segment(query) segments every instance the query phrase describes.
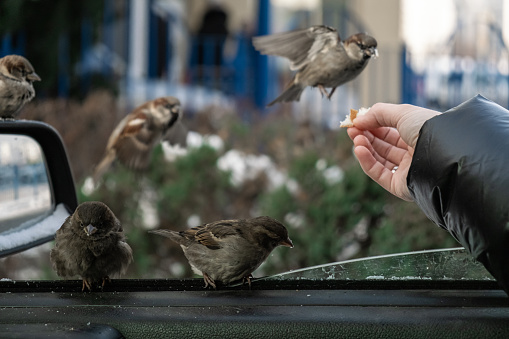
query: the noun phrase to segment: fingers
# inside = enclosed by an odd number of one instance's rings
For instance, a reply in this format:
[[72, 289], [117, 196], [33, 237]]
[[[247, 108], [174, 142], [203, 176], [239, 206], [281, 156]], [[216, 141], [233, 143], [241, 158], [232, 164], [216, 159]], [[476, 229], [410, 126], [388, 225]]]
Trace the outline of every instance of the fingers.
[[[415, 146], [421, 128], [424, 122], [440, 113], [436, 111], [429, 110], [410, 105], [398, 105], [377, 103], [364, 115], [358, 116], [353, 122], [355, 127], [351, 127], [347, 130], [349, 137], [354, 141], [354, 152], [364, 172], [385, 189], [395, 195], [407, 201], [412, 201], [412, 197], [406, 184], [407, 175], [411, 164]], [[398, 166], [398, 170], [393, 172], [394, 166]]]
[[394, 146], [398, 148], [403, 149], [406, 151], [408, 149], [408, 145], [403, 141], [400, 135], [396, 129], [392, 128], [380, 128], [369, 132], [371, 132], [372, 133], [374, 137], [384, 141], [386, 143]]
[[357, 116], [353, 123], [357, 129], [374, 131], [382, 127], [389, 127], [396, 128], [404, 142], [411, 147], [415, 147], [419, 132], [424, 122], [433, 117], [440, 114], [439, 112], [407, 104], [400, 105], [381, 103], [377, 103], [371, 107], [365, 115]]
[[[384, 127], [376, 129], [372, 131], [363, 131], [354, 127], [348, 129], [348, 133], [354, 144], [354, 152], [364, 172], [376, 182], [393, 194], [407, 201], [413, 201], [406, 184], [406, 179], [413, 155], [413, 148], [409, 147], [399, 136], [399, 133], [393, 128]], [[394, 167], [398, 166], [398, 170], [393, 172]]]
[[387, 168], [391, 170], [394, 166], [398, 166], [402, 159], [408, 152], [408, 146], [401, 139], [395, 129], [389, 128], [381, 128], [374, 131], [362, 131], [353, 128], [348, 131], [350, 137], [353, 139], [355, 147], [362, 146], [368, 149], [375, 159]]
[[359, 145], [354, 148], [354, 152], [359, 161], [361, 167], [366, 174], [385, 189], [391, 193], [391, 182], [393, 173], [385, 166], [375, 158], [370, 150], [366, 147]]
[[[388, 166], [388, 162], [384, 163], [378, 160], [376, 154], [373, 154], [369, 147], [360, 144], [354, 147], [354, 152], [360, 164], [363, 171], [372, 179], [389, 192], [402, 199], [408, 201], [413, 201], [412, 197], [406, 184], [406, 179], [411, 161], [411, 154], [407, 153], [397, 164], [399, 168], [395, 171], [393, 171], [394, 166]], [[363, 138], [361, 135], [355, 140]]]

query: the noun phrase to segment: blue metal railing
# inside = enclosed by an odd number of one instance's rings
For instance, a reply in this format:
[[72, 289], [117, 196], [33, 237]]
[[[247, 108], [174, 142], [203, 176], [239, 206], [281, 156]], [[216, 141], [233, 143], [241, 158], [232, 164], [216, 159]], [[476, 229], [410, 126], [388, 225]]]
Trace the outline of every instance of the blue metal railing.
[[[242, 31], [228, 36], [190, 36], [190, 56], [186, 68], [184, 85], [201, 86], [206, 91], [218, 91], [235, 99], [249, 99], [261, 108], [265, 106], [279, 91], [273, 89], [279, 85], [277, 75], [271, 68], [270, 60], [253, 49], [250, 36]], [[478, 93], [482, 94], [504, 106], [509, 107], [509, 74], [499, 70], [499, 66], [486, 61], [443, 55], [430, 56], [427, 67], [416, 70], [413, 64], [413, 56], [403, 48], [402, 54], [401, 73], [402, 78], [401, 97], [403, 102], [441, 109], [447, 109]], [[171, 24], [163, 34], [161, 28], [165, 19], [150, 12], [149, 24], [148, 77], [139, 82], [146, 82], [145, 89], [149, 88], [148, 82], [167, 81], [169, 86], [177, 85], [160, 74], [161, 63], [171, 64], [171, 50], [176, 47], [171, 40]], [[70, 42], [73, 38], [67, 33], [59, 36], [58, 51], [58, 95], [64, 97], [69, 96], [71, 73], [75, 70], [70, 63]], [[124, 39], [123, 44], [127, 48], [129, 41], [129, 34], [115, 34], [115, 9], [113, 0], [106, 0], [104, 4], [104, 11], [102, 23], [102, 41], [112, 54], [116, 43], [122, 45], [117, 39]], [[0, 38], [0, 56], [8, 54], [25, 54], [26, 36], [22, 30], [13, 34], [6, 34]], [[259, 0], [256, 35], [269, 34], [270, 10], [270, 0]], [[81, 60], [94, 46], [93, 36], [94, 28], [91, 19], [85, 19], [82, 23], [81, 36]], [[341, 12], [341, 23], [351, 22], [360, 31], [363, 22], [344, 7]], [[80, 73], [82, 89], [84, 94], [91, 86], [91, 70]], [[104, 58], [100, 72], [107, 78], [112, 76], [111, 60]], [[447, 70], [439, 70], [435, 59], [446, 58], [448, 63]], [[496, 33], [502, 49], [506, 48], [500, 36], [500, 30], [496, 28], [491, 30]], [[126, 5], [123, 19], [128, 20], [130, 7]], [[116, 79], [127, 85], [129, 79]], [[172, 71], [168, 65], [166, 72]], [[131, 61], [124, 57], [126, 63]], [[455, 63], [461, 65], [455, 68]], [[139, 87], [144, 84], [135, 84]]]
[[402, 62], [402, 89], [401, 96], [403, 102], [436, 109], [443, 111], [455, 106], [477, 94], [481, 94], [505, 107], [509, 107], [509, 74], [501, 72], [497, 66], [491, 62], [482, 60], [476, 60], [469, 57], [452, 56], [447, 54], [428, 56], [426, 66], [417, 72], [412, 65], [412, 55], [403, 49]]
[[39, 192], [39, 184], [49, 183], [44, 165], [42, 162], [28, 165], [6, 165], [0, 166], [0, 201], [5, 200], [9, 201], [12, 200], [18, 200], [20, 197], [20, 190], [24, 188], [32, 188], [32, 195], [37, 196]]

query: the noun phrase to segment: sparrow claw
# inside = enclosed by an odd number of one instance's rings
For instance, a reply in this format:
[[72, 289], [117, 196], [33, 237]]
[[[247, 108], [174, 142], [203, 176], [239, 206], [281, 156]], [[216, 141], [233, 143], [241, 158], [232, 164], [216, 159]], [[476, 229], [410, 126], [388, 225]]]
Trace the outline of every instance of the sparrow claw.
[[329, 94], [323, 85], [320, 84], [316, 86], [319, 88], [320, 92], [322, 95], [322, 97], [325, 96], [330, 99], [330, 95]]
[[102, 278], [102, 281], [101, 290], [103, 290], [105, 285], [106, 281], [109, 283], [111, 283], [111, 278], [110, 280], [109, 276], [106, 276]]
[[333, 94], [335, 91], [336, 87], [334, 87], [334, 89], [333, 87], [331, 91], [328, 95], [328, 98], [330, 101]]
[[216, 285], [215, 282], [207, 273], [203, 272], [203, 277], [205, 284], [204, 288], [206, 288], [210, 285], [214, 289], [216, 289]]
[[91, 288], [91, 284], [87, 279], [83, 278], [82, 281], [83, 281], [82, 286], [82, 292], [85, 291], [85, 287], [87, 287], [87, 288], [90, 293], [92, 289]]
[[248, 275], [244, 277], [243, 276], [243, 280], [242, 284], [244, 285], [247, 280], [249, 287], [250, 291], [251, 289], [251, 279], [254, 278], [252, 274], [250, 274]]

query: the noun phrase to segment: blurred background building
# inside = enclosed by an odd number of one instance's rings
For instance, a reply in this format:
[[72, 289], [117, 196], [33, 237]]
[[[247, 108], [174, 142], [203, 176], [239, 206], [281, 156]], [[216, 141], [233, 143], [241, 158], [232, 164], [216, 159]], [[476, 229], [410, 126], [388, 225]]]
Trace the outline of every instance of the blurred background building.
[[[507, 40], [508, 22], [508, 1], [452, 0], [434, 1], [400, 0], [340, 0], [126, 0], [52, 1], [50, 6], [47, 1], [4, 0], [0, 5], [0, 55], [14, 53], [25, 54], [41, 72], [44, 80], [37, 89], [40, 96], [85, 96], [87, 91], [100, 85], [113, 87], [130, 107], [160, 95], [172, 94], [179, 97], [189, 111], [197, 111], [210, 104], [228, 106], [239, 111], [257, 108], [264, 114], [279, 109], [290, 109], [296, 117], [310, 118], [335, 128], [350, 107], [369, 106], [378, 101], [415, 103], [440, 109], [446, 109], [479, 92], [506, 107], [509, 101]], [[368, 32], [378, 40], [380, 58], [372, 61], [360, 78], [340, 88], [331, 101], [323, 100], [317, 90], [306, 89], [300, 103], [263, 111], [264, 106], [281, 91], [292, 75], [288, 68], [288, 62], [282, 58], [261, 56], [251, 46], [251, 36], [284, 31], [324, 23], [336, 27], [342, 39], [360, 31]]]

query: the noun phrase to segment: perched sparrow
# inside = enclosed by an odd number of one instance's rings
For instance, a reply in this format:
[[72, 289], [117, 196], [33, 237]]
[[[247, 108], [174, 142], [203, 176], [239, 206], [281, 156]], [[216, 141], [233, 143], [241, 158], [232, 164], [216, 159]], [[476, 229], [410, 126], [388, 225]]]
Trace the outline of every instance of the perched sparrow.
[[169, 238], [180, 245], [194, 272], [204, 277], [205, 287], [211, 286], [216, 289], [216, 280], [226, 284], [241, 279], [247, 279], [250, 285], [251, 273], [265, 260], [275, 247], [279, 245], [293, 247], [293, 243], [288, 236], [287, 229], [278, 221], [266, 216], [262, 216], [252, 219], [224, 220], [206, 224], [183, 231], [159, 230], [149, 231]]
[[[334, 28], [320, 25], [304, 29], [266, 36], [254, 37], [253, 44], [256, 50], [263, 54], [282, 56], [287, 58], [291, 61], [290, 70], [298, 70], [295, 76], [283, 93], [267, 106], [280, 102], [299, 101], [302, 92], [307, 86], [318, 87], [321, 93], [330, 99], [336, 88], [358, 76], [366, 66], [370, 58], [377, 56], [377, 41], [372, 37], [363, 33], [354, 34], [343, 42]], [[331, 92], [327, 93], [326, 86], [332, 88]]]
[[14, 118], [23, 107], [35, 97], [35, 91], [33, 87], [33, 81], [40, 81], [41, 79], [35, 72], [33, 67], [29, 61], [22, 56], [16, 55], [8, 55], [0, 59], [0, 118]]
[[81, 276], [83, 282], [82, 291], [86, 287], [90, 292], [92, 283], [102, 280], [102, 286], [104, 287], [105, 282], [110, 280], [109, 276], [124, 274], [133, 259], [131, 247], [126, 243], [121, 224], [112, 211], [102, 202], [84, 202], [78, 206], [74, 213], [68, 217], [56, 234], [55, 241], [55, 246], [50, 253], [50, 258], [53, 268], [59, 276], [64, 277]]
[[116, 158], [129, 169], [138, 170], [142, 170], [148, 167], [152, 150], [161, 140], [170, 127], [175, 125], [181, 116], [180, 109], [180, 103], [178, 99], [173, 97], [163, 97], [150, 101], [138, 107], [124, 118], [113, 131], [108, 141], [104, 157], [96, 167], [93, 178], [96, 183], [109, 168]]

